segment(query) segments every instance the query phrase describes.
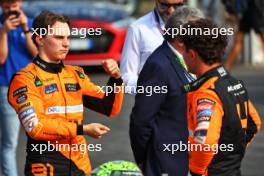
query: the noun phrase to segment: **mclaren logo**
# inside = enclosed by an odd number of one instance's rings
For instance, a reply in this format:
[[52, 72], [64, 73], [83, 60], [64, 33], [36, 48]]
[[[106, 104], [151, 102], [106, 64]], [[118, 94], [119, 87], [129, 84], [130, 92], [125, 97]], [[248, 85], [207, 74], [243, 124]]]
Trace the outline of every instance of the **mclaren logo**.
[[242, 88], [243, 87], [241, 83], [238, 84], [233, 86], [228, 86], [227, 90], [229, 91], [227, 92], [230, 92], [238, 90]]

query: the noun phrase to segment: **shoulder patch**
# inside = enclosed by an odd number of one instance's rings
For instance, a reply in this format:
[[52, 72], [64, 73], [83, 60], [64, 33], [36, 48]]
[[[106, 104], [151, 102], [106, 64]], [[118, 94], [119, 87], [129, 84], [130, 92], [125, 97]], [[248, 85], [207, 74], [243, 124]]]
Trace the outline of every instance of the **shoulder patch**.
[[207, 134], [207, 130], [203, 129], [205, 130], [199, 130], [195, 131], [194, 136], [206, 136]]
[[80, 72], [82, 71], [76, 70], [75, 70], [79, 77], [79, 78], [84, 79], [85, 77], [84, 73]]
[[34, 82], [35, 86], [38, 87], [43, 85], [42, 81], [36, 76]]
[[197, 110], [198, 112], [206, 110], [213, 110], [214, 106], [214, 104], [210, 103], [200, 103], [199, 105], [198, 103]]
[[28, 91], [27, 86], [22, 86], [24, 87], [21, 87], [17, 89], [13, 92], [13, 97], [14, 97], [20, 94], [24, 93]]
[[198, 122], [205, 121], [210, 121], [212, 114], [213, 116], [214, 111], [214, 107], [216, 102], [207, 98], [201, 98], [203, 99], [198, 99], [197, 102], [197, 106], [196, 110], [197, 116], [197, 120]]
[[16, 103], [19, 104], [20, 104], [24, 103], [27, 99], [27, 95], [25, 94], [20, 94], [16, 100]]
[[215, 104], [216, 102], [210, 99], [206, 98], [201, 98], [203, 99], [198, 99], [197, 102], [198, 105], [202, 103], [208, 103]]
[[213, 115], [213, 111], [208, 109], [201, 111], [197, 113], [197, 118], [204, 116], [212, 116]]
[[23, 118], [34, 113], [35, 112], [33, 107], [31, 108], [29, 108], [25, 110], [18, 114], [20, 120], [21, 119], [22, 121]]
[[23, 104], [18, 108], [18, 112], [23, 109], [27, 107], [31, 106], [32, 103], [30, 101], [28, 102], [27, 102]]
[[197, 123], [203, 122], [206, 121], [204, 122], [209, 122], [211, 118], [211, 116], [202, 116], [197, 118]]
[[32, 113], [24, 117], [21, 121], [24, 127], [27, 132], [31, 132], [34, 127], [38, 124], [38, 119], [36, 114], [34, 113]]

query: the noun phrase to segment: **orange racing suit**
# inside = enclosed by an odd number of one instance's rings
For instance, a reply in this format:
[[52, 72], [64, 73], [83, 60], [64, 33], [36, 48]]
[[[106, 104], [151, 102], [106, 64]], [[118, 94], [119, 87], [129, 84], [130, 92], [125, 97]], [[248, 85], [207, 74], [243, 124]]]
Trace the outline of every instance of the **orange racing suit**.
[[205, 175], [214, 176], [240, 176], [240, 164], [245, 152], [246, 146], [249, 143], [260, 128], [261, 124], [260, 118], [256, 110], [252, 104], [248, 99], [247, 92], [242, 81], [239, 81], [232, 77], [220, 66], [209, 71], [193, 83], [185, 86], [185, 89], [188, 94], [188, 126], [190, 135], [189, 140], [189, 157], [190, 155], [189, 165], [190, 171], [193, 176]]
[[[90, 175], [91, 167], [88, 155], [87, 150], [81, 149], [87, 146], [86, 141], [83, 135], [83, 106], [108, 116], [114, 116], [118, 114], [121, 108], [123, 97], [122, 90], [116, 93], [113, 91], [106, 96], [104, 90], [92, 83], [84, 72], [82, 68], [74, 66], [69, 66], [61, 64], [53, 64], [43, 61], [40, 57], [36, 57], [33, 62], [14, 75], [9, 88], [8, 98], [10, 103], [14, 108], [18, 114], [19, 119], [26, 132], [28, 137], [27, 146], [27, 156], [25, 170], [25, 175], [36, 175], [40, 176], [45, 175]], [[108, 86], [114, 86], [122, 88], [123, 84], [122, 79], [109, 78]], [[45, 151], [40, 151], [40, 148], [45, 149], [44, 145], [48, 146]], [[50, 150], [47, 149], [50, 146]]]

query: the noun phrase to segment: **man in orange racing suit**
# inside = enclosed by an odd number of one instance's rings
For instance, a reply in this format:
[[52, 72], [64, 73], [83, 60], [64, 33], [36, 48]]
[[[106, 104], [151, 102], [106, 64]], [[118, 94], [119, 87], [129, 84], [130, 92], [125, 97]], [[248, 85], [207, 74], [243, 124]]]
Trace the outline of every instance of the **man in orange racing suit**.
[[[120, 111], [123, 97], [122, 89], [123, 83], [117, 63], [111, 59], [103, 62], [103, 66], [106, 71], [111, 77], [108, 83], [108, 87], [114, 87], [120, 91], [116, 93], [113, 91], [107, 94], [104, 90], [92, 83], [81, 68], [73, 66], [63, 65], [62, 61], [67, 55], [69, 48], [69, 39], [70, 31], [68, 18], [64, 16], [50, 12], [43, 12], [33, 20], [33, 25], [34, 33], [32, 37], [39, 50], [39, 55], [33, 61], [33, 62], [15, 74], [9, 88], [8, 98], [10, 103], [15, 109], [28, 137], [27, 148], [27, 154], [25, 170], [25, 175], [90, 175], [91, 167], [87, 151], [87, 145], [83, 135], [88, 135], [97, 138], [99, 138], [110, 130], [106, 126], [99, 124], [83, 124], [83, 105], [88, 108], [109, 116], [117, 115]], [[40, 29], [47, 29], [51, 27], [50, 33], [45, 33]]]
[[[248, 98], [247, 91], [242, 81], [236, 79], [226, 72], [220, 63], [227, 44], [227, 36], [219, 32], [216, 34], [212, 32], [208, 34], [208, 32], [216, 28], [219, 29], [216, 25], [209, 20], [201, 19], [200, 20], [189, 22], [184, 27], [196, 29], [202, 29], [202, 33], [197, 35], [187, 34], [179, 37], [183, 45], [183, 56], [190, 72], [197, 75], [198, 79], [192, 83], [184, 86], [184, 90], [188, 93], [188, 125], [190, 134], [189, 141], [189, 168], [192, 175], [197, 176], [207, 175], [212, 176], [241, 176], [240, 167], [242, 159], [244, 155], [247, 144], [251, 141], [260, 128], [261, 124], [260, 118], [254, 107]], [[206, 29], [208, 35], [203, 35]]]

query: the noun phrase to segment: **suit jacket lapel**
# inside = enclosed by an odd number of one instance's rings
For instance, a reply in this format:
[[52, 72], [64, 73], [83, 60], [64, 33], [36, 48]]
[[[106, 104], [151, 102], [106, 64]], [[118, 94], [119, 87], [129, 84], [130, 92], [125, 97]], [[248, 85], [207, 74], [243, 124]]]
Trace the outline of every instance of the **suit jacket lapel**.
[[177, 62], [175, 53], [173, 53], [173, 52], [169, 47], [167, 43], [167, 41], [164, 41], [162, 45], [162, 50], [169, 60], [172, 66], [179, 78], [183, 83], [188, 83], [188, 79], [187, 81], [185, 74], [184, 76], [184, 72], [183, 68], [184, 69], [180, 64], [180, 63]]

